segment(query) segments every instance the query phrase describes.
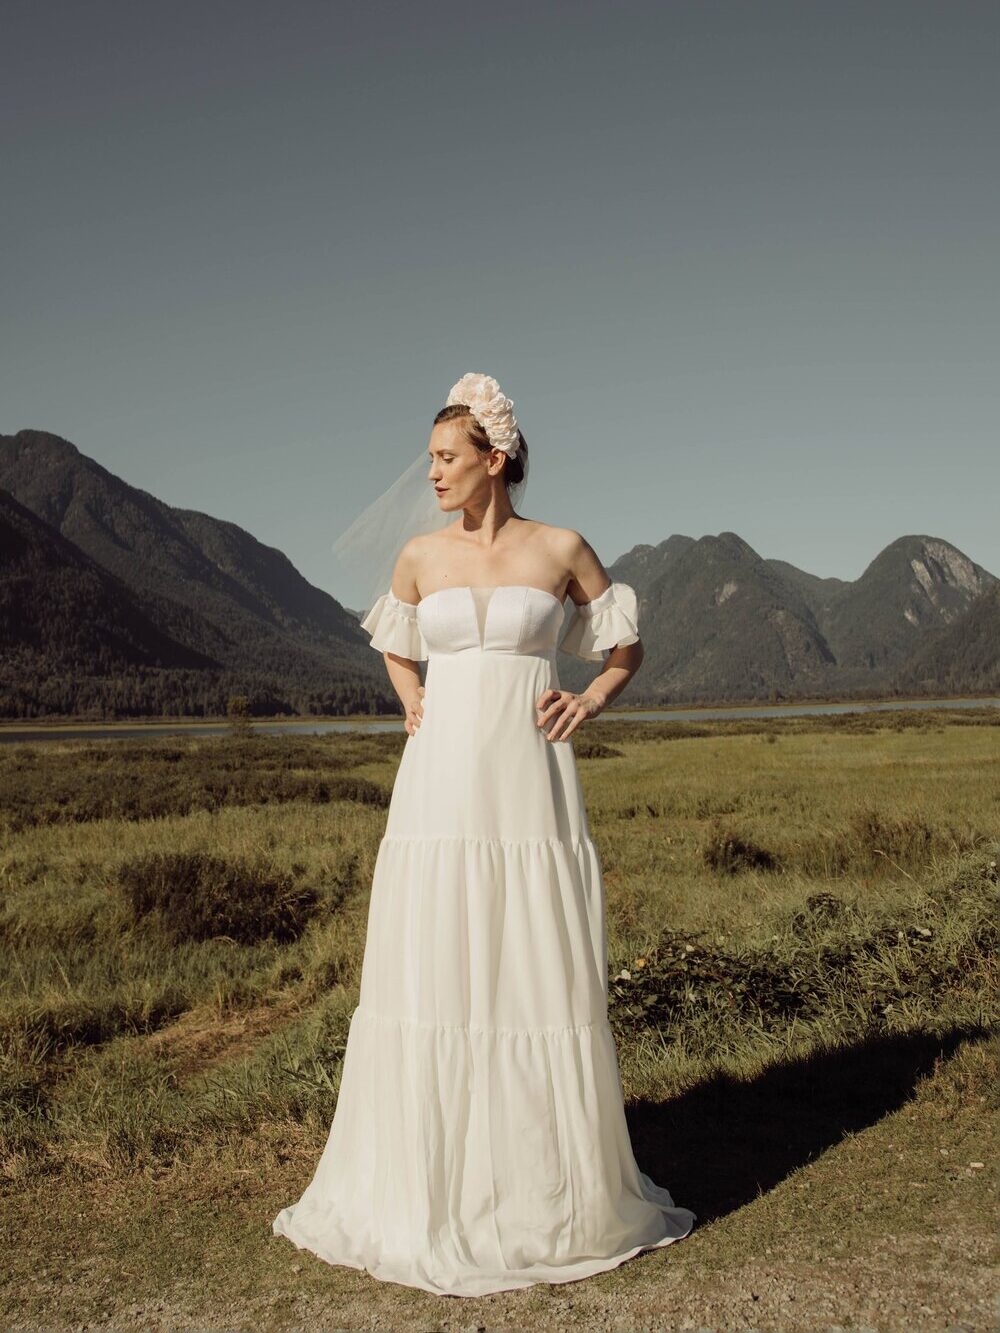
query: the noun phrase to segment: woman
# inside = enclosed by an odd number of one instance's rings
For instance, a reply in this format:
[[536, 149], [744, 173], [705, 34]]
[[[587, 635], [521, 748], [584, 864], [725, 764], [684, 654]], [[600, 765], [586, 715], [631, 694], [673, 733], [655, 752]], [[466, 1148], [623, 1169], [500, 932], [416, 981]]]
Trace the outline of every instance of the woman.
[[[298, 1202], [279, 1213], [272, 1230], [326, 1260], [436, 1293], [473, 1296], [545, 1282], [567, 1282], [610, 1269], [644, 1249], [666, 1245], [689, 1234], [696, 1217], [637, 1168], [628, 1134], [616, 1050], [607, 1015], [607, 940], [601, 867], [590, 833], [573, 748], [562, 743], [621, 692], [642, 660], [635, 591], [610, 579], [588, 543], [576, 532], [521, 518], [511, 506], [511, 491], [524, 477], [528, 455], [510, 403], [490, 376], [466, 375], [454, 386], [431, 431], [428, 475], [448, 525], [404, 542], [390, 583], [363, 620], [404, 708], [407, 734], [373, 875], [359, 1003], [352, 1016], [335, 1116], [315, 1176]], [[604, 666], [582, 695], [560, 689], [556, 667], [556, 646]], [[566, 595], [575, 603], [567, 634], [558, 645]]]

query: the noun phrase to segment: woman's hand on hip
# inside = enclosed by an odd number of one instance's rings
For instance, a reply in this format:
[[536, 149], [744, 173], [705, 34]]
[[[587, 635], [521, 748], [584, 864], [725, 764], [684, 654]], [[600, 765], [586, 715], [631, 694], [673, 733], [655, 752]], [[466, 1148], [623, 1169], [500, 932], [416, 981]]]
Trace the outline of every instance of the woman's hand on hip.
[[[603, 707], [599, 700], [585, 693], [579, 694], [563, 690], [548, 689], [541, 694], [536, 702], [537, 724], [545, 733], [547, 739], [551, 741], [566, 740], [585, 719], [598, 715]], [[553, 725], [548, 729], [549, 721]]]
[[420, 725], [423, 715], [423, 697], [426, 687], [422, 684], [417, 687], [416, 693], [405, 705], [405, 717], [404, 726], [409, 735], [415, 734]]

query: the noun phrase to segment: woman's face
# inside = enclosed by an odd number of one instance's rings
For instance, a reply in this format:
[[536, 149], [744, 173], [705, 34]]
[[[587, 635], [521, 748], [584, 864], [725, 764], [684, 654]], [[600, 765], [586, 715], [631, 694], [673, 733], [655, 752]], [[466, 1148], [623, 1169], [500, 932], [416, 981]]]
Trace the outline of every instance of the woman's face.
[[489, 498], [492, 482], [487, 466], [496, 453], [483, 455], [466, 437], [461, 420], [452, 419], [437, 424], [432, 430], [428, 451], [430, 462], [428, 478], [434, 485], [440, 508], [445, 511], [456, 511]]

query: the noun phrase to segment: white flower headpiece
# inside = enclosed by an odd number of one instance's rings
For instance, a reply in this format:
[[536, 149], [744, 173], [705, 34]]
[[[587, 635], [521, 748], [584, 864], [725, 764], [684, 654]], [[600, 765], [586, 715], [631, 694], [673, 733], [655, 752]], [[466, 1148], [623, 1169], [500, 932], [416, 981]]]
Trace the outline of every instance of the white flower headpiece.
[[485, 431], [493, 447], [503, 450], [509, 457], [513, 458], [519, 446], [518, 427], [511, 400], [504, 396], [497, 381], [493, 377], [480, 373], [468, 372], [449, 390], [446, 405], [462, 404], [467, 406]]

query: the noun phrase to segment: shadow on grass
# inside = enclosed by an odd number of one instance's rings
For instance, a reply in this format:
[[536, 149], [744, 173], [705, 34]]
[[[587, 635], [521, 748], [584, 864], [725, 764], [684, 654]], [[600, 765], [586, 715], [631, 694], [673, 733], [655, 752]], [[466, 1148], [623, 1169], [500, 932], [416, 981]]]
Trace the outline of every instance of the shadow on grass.
[[773, 1067], [749, 1083], [719, 1074], [689, 1093], [665, 1103], [638, 1102], [627, 1106], [626, 1113], [637, 1162], [654, 1180], [667, 1186], [678, 1205], [695, 1211], [699, 1226], [732, 1212], [778, 1184], [786, 1176], [840, 1141], [848, 1133], [868, 1128], [912, 1099], [917, 1082], [931, 1071], [937, 1057], [949, 1057], [963, 1041], [987, 1039], [994, 1034], [985, 1026], [955, 1028], [942, 1035], [919, 1034], [879, 1035], [852, 1046], [816, 1052], [804, 1058]]

